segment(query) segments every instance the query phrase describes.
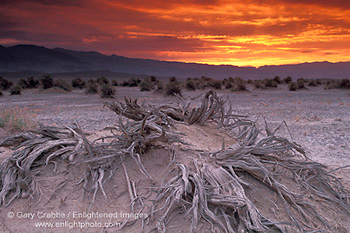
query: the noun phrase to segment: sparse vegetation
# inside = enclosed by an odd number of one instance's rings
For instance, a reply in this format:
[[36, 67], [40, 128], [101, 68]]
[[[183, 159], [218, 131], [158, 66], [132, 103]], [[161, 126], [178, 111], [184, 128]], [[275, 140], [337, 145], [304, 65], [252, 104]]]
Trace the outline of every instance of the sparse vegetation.
[[304, 89], [305, 87], [305, 80], [303, 78], [299, 78], [296, 83], [297, 85], [297, 89]]
[[25, 108], [20, 108], [16, 107], [11, 109], [1, 110], [0, 113], [0, 128], [4, 128], [11, 133], [23, 132], [22, 131], [34, 129], [37, 125], [36, 121], [32, 120], [34, 119], [34, 115], [29, 115], [29, 110]]
[[140, 89], [140, 91], [150, 91], [154, 88], [154, 84], [153, 83], [149, 78], [145, 78], [139, 85]]
[[158, 80], [157, 83], [157, 89], [158, 91], [162, 91], [164, 89], [163, 84], [164, 83], [160, 80]]
[[97, 78], [97, 81], [96, 79], [97, 84], [102, 86], [105, 85], [109, 85], [109, 81], [106, 77], [102, 76], [102, 77]]
[[10, 94], [13, 95], [20, 95], [21, 93], [22, 88], [17, 84], [15, 85], [13, 85], [10, 89]]
[[72, 83], [72, 87], [75, 88], [83, 89], [86, 85], [85, 81], [84, 81], [80, 78], [76, 78], [74, 79], [73, 79], [71, 83]]
[[118, 86], [120, 84], [118, 84], [117, 80], [112, 80], [112, 86]]
[[185, 88], [188, 90], [192, 91], [196, 90], [196, 87], [194, 81], [190, 78], [188, 78], [185, 82]]
[[53, 87], [53, 80], [51, 76], [50, 75], [47, 75], [43, 76], [40, 80], [40, 81], [42, 89], [48, 89]]
[[247, 90], [246, 86], [246, 82], [241, 78], [239, 77], [237, 77], [233, 79], [233, 81], [232, 86], [230, 90], [233, 91], [245, 91]]
[[14, 84], [10, 81], [9, 81], [6, 79], [2, 77], [0, 77], [0, 89], [5, 90], [7, 90]]
[[106, 84], [102, 86], [101, 89], [101, 98], [114, 98], [115, 91], [113, 87], [107, 84]]
[[317, 86], [317, 84], [315, 80], [312, 79], [308, 81], [308, 85], [309, 87], [313, 87]]
[[56, 79], [58, 80], [54, 80], [53, 85], [53, 86], [61, 89], [66, 91], [70, 91], [72, 90], [72, 86], [69, 83], [62, 79]]
[[182, 92], [181, 90], [180, 83], [179, 83], [176, 81], [171, 81], [171, 79], [169, 83], [167, 83], [166, 88], [166, 95], [180, 95], [180, 97]]
[[292, 78], [289, 76], [283, 79], [283, 83], [288, 84], [291, 82], [292, 82]]
[[297, 84], [294, 82], [289, 82], [288, 85], [288, 89], [291, 91], [296, 91], [297, 89]]
[[275, 82], [275, 79], [265, 79], [264, 78], [263, 83], [266, 89], [267, 88], [277, 88], [278, 84], [276, 80]]
[[36, 88], [38, 87], [40, 83], [39, 80], [38, 80], [33, 77], [29, 77], [28, 79], [27, 77], [27, 88], [31, 89], [32, 88]]
[[26, 89], [29, 85], [27, 81], [27, 80], [22, 78], [22, 79], [19, 80], [16, 85], [17, 85], [23, 89]]
[[209, 86], [210, 86], [218, 90], [222, 88], [222, 82], [219, 80], [213, 80], [213, 79], [209, 81]]
[[86, 90], [85, 89], [85, 94], [96, 94], [98, 91], [98, 87], [96, 83], [90, 83], [89, 85], [88, 83]]

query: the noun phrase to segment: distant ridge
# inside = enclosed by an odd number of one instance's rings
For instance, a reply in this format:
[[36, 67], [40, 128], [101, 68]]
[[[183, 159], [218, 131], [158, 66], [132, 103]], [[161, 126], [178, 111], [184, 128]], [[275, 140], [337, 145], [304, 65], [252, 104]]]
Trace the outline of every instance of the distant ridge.
[[114, 55], [109, 56], [96, 52], [92, 52], [76, 51], [60, 48], [49, 49], [41, 46], [31, 45], [17, 45], [9, 47], [0, 46], [0, 73], [27, 71], [35, 73], [72, 73], [76, 72], [107, 71], [118, 73], [122, 73], [140, 75], [151, 75], [168, 77], [173, 76], [181, 78], [206, 76], [216, 78], [223, 78], [240, 76], [244, 78], [270, 78], [277, 75], [281, 77], [290, 76], [296, 78], [350, 78], [350, 62], [340, 62], [336, 63], [324, 62], [303, 63], [294, 65], [263, 66], [258, 68], [252, 67], [242, 67], [227, 65], [211, 65], [194, 63], [174, 62], [145, 59], [130, 58]]

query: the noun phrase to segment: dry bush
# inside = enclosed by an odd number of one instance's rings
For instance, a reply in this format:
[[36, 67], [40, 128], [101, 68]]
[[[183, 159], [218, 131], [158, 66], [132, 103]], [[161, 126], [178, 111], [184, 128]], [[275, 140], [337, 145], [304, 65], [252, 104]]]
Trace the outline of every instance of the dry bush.
[[21, 78], [23, 79], [18, 80], [16, 84], [17, 85], [23, 89], [26, 89], [29, 85], [27, 81], [28, 80]]
[[315, 80], [312, 79], [308, 81], [308, 86], [313, 87], [318, 85]]
[[0, 96], [4, 95], [3, 94], [1, 88], [0, 89]]
[[167, 83], [166, 88], [165, 86], [166, 95], [180, 95], [180, 97], [182, 92], [181, 88], [180, 83], [179, 83], [176, 81], [169, 81], [171, 82]]
[[157, 82], [157, 78], [156, 77], [152, 75], [151, 77], [150, 75], [150, 81], [154, 83], [156, 83]]
[[31, 114], [31, 112], [33, 112], [26, 108], [22, 108], [16, 107], [0, 111], [0, 128], [3, 128], [11, 133], [15, 133], [33, 129], [37, 127], [38, 123], [34, 120], [32, 119], [35, 119], [35, 115]]
[[0, 89], [5, 90], [7, 90], [14, 84], [10, 81], [9, 81], [6, 79], [0, 76]]
[[259, 89], [265, 89], [265, 86], [262, 80], [254, 80], [253, 83], [254, 88]]
[[194, 82], [191, 78], [188, 78], [185, 82], [185, 86], [186, 90], [188, 90], [192, 91], [196, 90], [196, 86]]
[[96, 84], [97, 84], [96, 80], [92, 79], [88, 79], [87, 84], [87, 85]]
[[40, 83], [39, 80], [38, 80], [33, 77], [29, 77], [28, 79], [27, 77], [27, 84], [28, 84], [27, 88], [36, 88], [38, 87]]
[[213, 80], [213, 79], [209, 81], [209, 86], [210, 86], [218, 90], [222, 88], [222, 82], [219, 80]]
[[281, 84], [282, 82], [279, 76], [275, 76], [273, 80], [278, 84]]
[[316, 79], [316, 83], [317, 85], [321, 85], [322, 83], [320, 79]]
[[265, 79], [264, 78], [263, 83], [266, 88], [277, 88], [278, 84], [274, 79]]
[[289, 90], [292, 91], [296, 91], [297, 89], [297, 83], [293, 82], [289, 82], [288, 87]]
[[97, 78], [97, 81], [96, 79], [97, 84], [103, 86], [104, 85], [108, 85], [109, 84], [109, 80], [104, 76]]
[[157, 80], [157, 91], [162, 91], [164, 89], [163, 84], [164, 83], [160, 80]]
[[117, 80], [112, 80], [112, 86], [118, 86], [120, 84], [118, 84]]
[[133, 78], [130, 78], [127, 82], [127, 86], [132, 87], [139, 86], [137, 85], [141, 82], [140, 81], [139, 79], [136, 79], [132, 77]]
[[75, 88], [83, 89], [86, 85], [85, 81], [84, 81], [80, 78], [76, 78], [74, 79], [73, 79], [71, 83], [72, 83], [72, 87]]
[[13, 95], [21, 95], [21, 92], [22, 88], [18, 85], [17, 84], [12, 86], [11, 86], [10, 90], [10, 94]]
[[154, 85], [152, 81], [148, 78], [146, 78], [139, 84], [140, 90], [141, 91], [152, 91], [150, 90], [154, 89]]
[[88, 84], [88, 85], [84, 93], [87, 94], [96, 94], [98, 92], [98, 88], [97, 84], [91, 83], [93, 84]]
[[292, 82], [292, 78], [289, 76], [283, 79], [283, 83], [288, 84], [291, 82]]
[[56, 87], [69, 92], [72, 91], [72, 86], [66, 81], [62, 79], [56, 79], [58, 80], [54, 80], [53, 85], [53, 87]]
[[239, 77], [237, 77], [233, 79], [233, 83], [232, 86], [231, 91], [245, 91], [247, 90], [246, 85], [246, 81]]
[[[265, 121], [264, 133], [256, 121], [252, 121], [247, 117], [235, 115], [232, 106], [225, 107], [226, 100], [212, 91], [206, 93], [199, 106], [191, 99], [183, 100], [188, 104], [166, 105], [138, 104], [136, 99], [125, 98], [123, 102], [109, 103], [105, 105], [117, 114], [118, 126], [109, 128], [114, 133], [91, 142], [77, 124], [63, 128], [53, 127], [41, 127], [33, 131], [9, 136], [0, 141], [0, 146], [7, 147], [12, 146], [18, 149], [0, 165], [0, 205], [7, 205], [19, 198], [39, 196], [32, 187], [36, 170], [44, 173], [48, 163], [78, 163], [82, 161], [86, 166], [78, 182], [72, 181], [77, 185], [90, 197], [93, 205], [99, 191], [108, 199], [104, 188], [119, 168], [125, 171], [125, 195], [129, 196], [129, 202], [124, 205], [129, 206], [131, 213], [148, 214], [149, 218], [126, 220], [121, 228], [131, 227], [137, 221], [141, 222], [127, 232], [165, 232], [173, 227], [174, 218], [181, 217], [181, 224], [189, 222], [188, 232], [227, 232], [335, 232], [340, 225], [330, 223], [329, 213], [335, 213], [343, 223], [350, 216], [350, 193], [327, 167], [308, 158], [304, 148], [279, 134], [279, 130], [283, 124], [272, 130]], [[232, 146], [225, 147], [224, 140], [222, 148], [216, 151], [188, 149], [184, 150], [182, 146], [190, 145], [183, 140], [183, 135], [177, 128], [185, 123], [187, 128], [196, 124], [224, 131], [238, 142]], [[167, 151], [169, 164], [163, 164], [169, 172], [164, 176], [152, 177], [143, 164], [145, 152], [149, 147], [161, 147]], [[146, 192], [140, 192], [140, 182], [134, 182], [128, 174], [128, 159], [137, 165], [138, 171], [144, 176]], [[77, 166], [70, 166], [66, 169], [76, 169]], [[106, 144], [108, 137], [112, 141]], [[149, 153], [156, 160], [155, 154]], [[123, 197], [120, 201], [126, 202]]]
[[296, 83], [297, 85], [297, 89], [304, 89], [305, 87], [305, 80], [301, 78], [299, 79], [298, 79]]
[[53, 80], [51, 76], [50, 75], [47, 75], [43, 76], [40, 80], [40, 82], [42, 89], [48, 89], [53, 87]]
[[107, 84], [106, 84], [102, 86], [101, 89], [101, 98], [114, 98], [115, 90], [113, 87]]

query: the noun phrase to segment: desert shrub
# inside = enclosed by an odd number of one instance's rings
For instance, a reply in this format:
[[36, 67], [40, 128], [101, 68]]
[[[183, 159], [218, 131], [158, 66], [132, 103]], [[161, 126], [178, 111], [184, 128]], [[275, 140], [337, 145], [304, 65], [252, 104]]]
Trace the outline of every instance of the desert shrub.
[[115, 91], [113, 87], [107, 84], [106, 84], [102, 86], [101, 89], [101, 98], [114, 98], [113, 96], [115, 93]]
[[175, 78], [174, 76], [169, 78], [169, 82], [177, 82], [176, 76]]
[[97, 84], [96, 80], [92, 79], [88, 79], [87, 84], [88, 85]]
[[0, 91], [0, 96], [4, 95], [3, 94], [1, 88]]
[[35, 116], [28, 114], [31, 112], [26, 109], [15, 107], [16, 108], [12, 108], [0, 111], [0, 128], [4, 128], [10, 132], [13, 133], [25, 131], [29, 130], [34, 129], [37, 127], [37, 123], [33, 120]]
[[297, 84], [294, 82], [289, 82], [288, 85], [288, 89], [291, 91], [296, 91], [297, 89]]
[[91, 83], [93, 84], [88, 84], [86, 90], [85, 89], [85, 94], [96, 94], [98, 91], [98, 87], [96, 83]]
[[83, 89], [86, 85], [85, 81], [84, 81], [80, 78], [76, 78], [72, 80], [71, 84], [73, 88], [76, 88]]
[[23, 79], [18, 80], [17, 84], [21, 89], [25, 89], [28, 88], [29, 84], [28, 84], [27, 80], [22, 78]]
[[157, 80], [155, 76], [150, 76], [150, 81], [154, 83], [155, 82], [157, 82]]
[[177, 81], [169, 81], [171, 82], [167, 83], [166, 88], [166, 95], [177, 95], [177, 94], [181, 96], [181, 91], [182, 93], [180, 85]]
[[17, 85], [13, 85], [10, 89], [10, 94], [13, 95], [20, 95], [21, 94], [21, 90], [22, 90], [20, 86], [16, 84]]
[[27, 88], [36, 88], [38, 87], [40, 83], [38, 79], [37, 81], [34, 77], [30, 77], [28, 78], [27, 79]]
[[103, 85], [108, 85], [109, 84], [109, 80], [105, 77], [103, 76], [98, 78], [97, 77], [96, 83], [97, 81], [97, 84], [102, 86]]
[[40, 80], [41, 85], [43, 89], [47, 89], [53, 87], [53, 80], [51, 76], [50, 75], [47, 75], [43, 76]]
[[325, 86], [324, 89], [350, 89], [350, 80], [346, 79], [341, 79], [343, 80], [329, 80], [327, 81]]
[[129, 84], [128, 80], [125, 80], [119, 85], [124, 87], [129, 86]]
[[118, 86], [118, 84], [117, 80], [112, 80], [112, 86]]
[[296, 83], [297, 85], [297, 89], [301, 89], [305, 88], [304, 79], [300, 78], [302, 79], [298, 79]]
[[225, 85], [225, 89], [231, 89], [233, 86], [233, 81], [228, 80]]
[[138, 86], [139, 81], [134, 78], [130, 78], [128, 81], [128, 85], [129, 87], [133, 87]]
[[233, 87], [232, 85], [231, 91], [245, 91], [247, 90], [246, 85], [246, 83], [242, 78], [238, 77], [236, 78], [234, 78], [233, 83]]
[[159, 80], [157, 82], [157, 89], [158, 91], [162, 91], [164, 89], [163, 84], [163, 82]]
[[185, 88], [188, 90], [193, 90], [191, 91], [196, 90], [196, 87], [194, 81], [191, 79], [187, 79], [185, 83]]
[[6, 79], [2, 77], [0, 77], [0, 88], [3, 90], [7, 90], [14, 84], [10, 81], [9, 81]]
[[151, 91], [154, 87], [154, 86], [150, 79], [149, 78], [145, 78], [139, 85], [140, 89], [140, 91]]
[[317, 86], [317, 85], [316, 81], [312, 79], [313, 80], [309, 80], [308, 85], [308, 86], [312, 87], [310, 86]]
[[322, 83], [320, 79], [316, 79], [316, 83], [317, 85], [321, 85]]
[[53, 85], [55, 87], [62, 89], [66, 91], [71, 91], [72, 89], [72, 88], [71, 84], [66, 81], [62, 79], [56, 79], [58, 80], [54, 80]]
[[339, 81], [339, 88], [344, 89], [350, 89], [350, 80], [348, 79], [343, 79]]
[[220, 89], [222, 88], [222, 84], [220, 80], [210, 80], [209, 83], [210, 86], [214, 88], [219, 90]]
[[291, 82], [292, 82], [292, 78], [289, 76], [283, 79], [283, 83], [288, 84]]
[[259, 89], [265, 89], [265, 86], [262, 80], [254, 80], [253, 84], [254, 86], [254, 88]]
[[273, 80], [278, 84], [281, 84], [281, 80], [279, 76], [275, 76]]
[[265, 79], [264, 78], [263, 83], [266, 88], [275, 88], [279, 85], [278, 84], [274, 79]]

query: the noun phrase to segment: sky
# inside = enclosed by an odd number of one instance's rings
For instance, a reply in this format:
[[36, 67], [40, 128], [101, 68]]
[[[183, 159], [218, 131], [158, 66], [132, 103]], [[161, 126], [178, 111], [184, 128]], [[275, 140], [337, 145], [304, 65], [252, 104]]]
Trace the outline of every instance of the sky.
[[128, 57], [212, 64], [218, 65], [223, 64], [242, 66], [254, 66], [292, 64], [320, 61], [338, 62], [343, 61], [350, 61], [350, 0], [228, 0], [129, 0], [125, 1], [101, 0], [2, 0], [0, 4], [0, 44], [4, 46], [19, 44], [33, 44], [53, 48], [58, 47], [75, 50], [96, 51], [108, 55], [114, 54]]

